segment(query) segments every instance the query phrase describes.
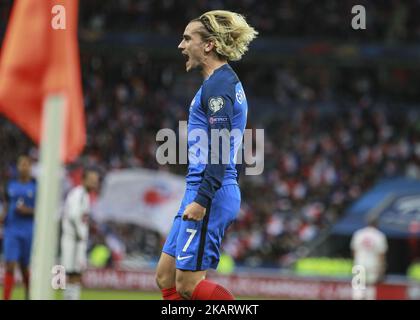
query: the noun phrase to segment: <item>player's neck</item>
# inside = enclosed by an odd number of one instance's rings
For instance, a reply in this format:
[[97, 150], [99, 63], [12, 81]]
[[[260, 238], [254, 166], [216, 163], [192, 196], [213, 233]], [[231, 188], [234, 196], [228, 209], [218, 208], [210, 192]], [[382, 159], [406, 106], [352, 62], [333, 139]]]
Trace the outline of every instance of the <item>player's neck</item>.
[[30, 181], [30, 177], [28, 176], [21, 176], [20, 175], [19, 180], [21, 183], [26, 183]]
[[214, 72], [216, 70], [228, 62], [225, 60], [218, 60], [210, 59], [212, 60], [207, 60], [203, 65], [202, 72], [201, 72], [205, 80], [209, 78]]

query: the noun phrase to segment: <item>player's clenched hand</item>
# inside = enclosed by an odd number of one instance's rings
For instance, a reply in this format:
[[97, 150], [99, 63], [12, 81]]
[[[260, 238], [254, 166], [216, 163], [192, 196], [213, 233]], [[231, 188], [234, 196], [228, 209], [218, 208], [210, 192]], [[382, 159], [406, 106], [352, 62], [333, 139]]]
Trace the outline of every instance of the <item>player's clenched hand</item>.
[[182, 215], [183, 220], [197, 221], [201, 221], [204, 217], [206, 213], [206, 208], [202, 207], [201, 205], [195, 202], [193, 202], [187, 206], [184, 211], [183, 216]]

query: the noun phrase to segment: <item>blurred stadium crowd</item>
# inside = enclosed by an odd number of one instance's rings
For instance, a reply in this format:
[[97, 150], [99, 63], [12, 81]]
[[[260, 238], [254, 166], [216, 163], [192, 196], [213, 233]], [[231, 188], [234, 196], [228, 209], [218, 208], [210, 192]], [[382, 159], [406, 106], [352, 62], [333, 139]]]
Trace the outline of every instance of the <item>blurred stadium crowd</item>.
[[[142, 0], [125, 0], [114, 2], [110, 1], [105, 3], [99, 0], [93, 0], [83, 4], [82, 18], [84, 22], [83, 27], [90, 29], [106, 31], [113, 31], [117, 30], [151, 32], [162, 34], [182, 33], [186, 20], [197, 17], [205, 11], [220, 8], [228, 9], [247, 14], [252, 25], [263, 34], [273, 36], [288, 36], [342, 39], [350, 37], [352, 41], [358, 40], [401, 41], [415, 41], [420, 39], [420, 22], [412, 12], [418, 12], [420, 4], [417, 0], [387, 0], [381, 1], [355, 0], [345, 0], [341, 1], [331, 0], [316, 1], [308, 0], [286, 0], [282, 1], [270, 0], [259, 1], [255, 0], [218, 0], [214, 1], [202, 0], [193, 2], [184, 0], [166, 0], [162, 1]], [[352, 17], [349, 13], [354, 5], [364, 5], [369, 15], [367, 22], [367, 28], [364, 34], [354, 34], [349, 27]]]
[[[346, 207], [380, 178], [401, 175], [420, 178], [420, 115], [413, 102], [419, 101], [418, 74], [408, 68], [393, 67], [386, 70], [366, 66], [357, 68], [292, 63], [260, 66], [255, 62], [234, 65], [243, 83], [250, 103], [248, 128], [265, 128], [265, 170], [261, 176], [241, 176], [243, 204], [237, 223], [232, 226], [224, 241], [224, 251], [234, 257], [237, 263], [249, 266], [284, 266], [304, 252], [310, 243], [340, 217]], [[74, 176], [81, 164], [99, 166], [104, 173], [121, 168], [142, 167], [185, 174], [186, 166], [160, 166], [156, 161], [156, 132], [162, 128], [171, 128], [177, 131], [178, 121], [187, 119], [189, 102], [202, 81], [198, 75], [185, 75], [183, 61], [156, 59], [144, 50], [135, 55], [122, 58], [111, 53], [81, 51], [81, 58], [88, 137], [87, 145], [80, 161], [68, 167], [69, 177]], [[290, 36], [346, 39], [349, 27], [341, 22], [349, 16], [352, 1], [271, 1], [257, 2], [253, 0], [229, 1], [198, 1], [194, 3], [183, 1], [92, 1], [81, 4], [81, 30], [152, 32], [180, 36], [187, 20], [210, 8], [230, 7], [249, 14], [251, 23], [265, 36]], [[363, 39], [381, 41], [395, 40], [408, 42], [420, 39], [420, 21], [411, 13], [420, 7], [420, 1], [357, 1], [372, 12]], [[131, 225], [108, 224], [93, 226], [92, 244], [103, 242], [127, 254], [156, 259], [164, 239], [155, 232]], [[0, 122], [0, 164], [2, 181], [13, 175], [14, 163], [18, 154], [29, 151], [36, 160], [38, 155], [35, 147], [17, 128], [2, 118]], [[348, 41], [359, 41], [358, 36], [353, 33]], [[185, 11], [178, 10], [184, 3]]]

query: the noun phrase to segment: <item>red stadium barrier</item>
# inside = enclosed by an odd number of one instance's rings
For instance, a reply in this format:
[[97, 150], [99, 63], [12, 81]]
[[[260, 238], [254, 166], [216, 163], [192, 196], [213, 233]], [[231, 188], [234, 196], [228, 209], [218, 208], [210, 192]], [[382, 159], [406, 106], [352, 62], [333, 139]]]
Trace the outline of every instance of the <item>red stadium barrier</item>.
[[[337, 280], [292, 276], [253, 274], [250, 273], [238, 274], [227, 276], [211, 272], [208, 277], [228, 288], [237, 296], [270, 298], [275, 299], [303, 299], [326, 300], [348, 300], [352, 299], [352, 293], [351, 282], [348, 280]], [[84, 286], [88, 288], [116, 289], [150, 291], [157, 291], [154, 270], [149, 269], [140, 271], [108, 270], [98, 270], [90, 269], [84, 274], [83, 279]], [[391, 299], [395, 300], [416, 299], [420, 299], [420, 284], [411, 285], [407, 281], [399, 283], [384, 283], [376, 286], [376, 299], [381, 300], [387, 300]]]

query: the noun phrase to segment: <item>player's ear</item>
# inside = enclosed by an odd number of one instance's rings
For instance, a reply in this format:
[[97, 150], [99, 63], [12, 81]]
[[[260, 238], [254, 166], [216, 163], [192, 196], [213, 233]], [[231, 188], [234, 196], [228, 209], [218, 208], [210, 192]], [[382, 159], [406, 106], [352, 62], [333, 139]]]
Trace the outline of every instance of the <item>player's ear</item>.
[[210, 40], [206, 42], [205, 47], [205, 49], [204, 47], [206, 53], [210, 53], [213, 49], [215, 46], [215, 44], [213, 40]]

